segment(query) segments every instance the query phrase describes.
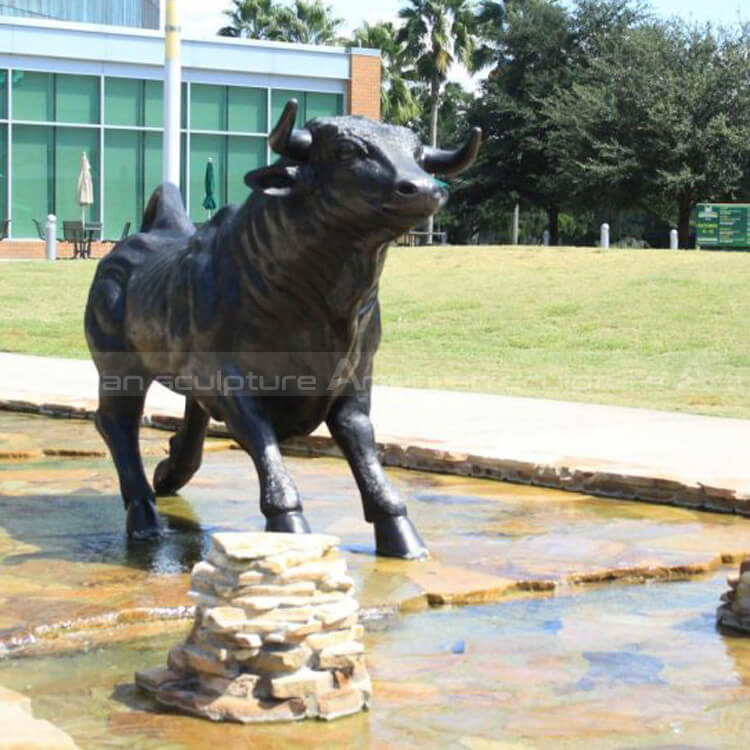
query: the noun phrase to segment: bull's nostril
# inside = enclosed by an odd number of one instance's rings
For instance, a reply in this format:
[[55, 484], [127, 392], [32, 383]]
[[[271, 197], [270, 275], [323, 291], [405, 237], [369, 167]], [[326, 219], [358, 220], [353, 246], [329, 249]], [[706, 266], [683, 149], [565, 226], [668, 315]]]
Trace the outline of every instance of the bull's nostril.
[[414, 182], [408, 181], [400, 181], [397, 186], [397, 192], [402, 195], [408, 196], [413, 195], [417, 193], [419, 188]]

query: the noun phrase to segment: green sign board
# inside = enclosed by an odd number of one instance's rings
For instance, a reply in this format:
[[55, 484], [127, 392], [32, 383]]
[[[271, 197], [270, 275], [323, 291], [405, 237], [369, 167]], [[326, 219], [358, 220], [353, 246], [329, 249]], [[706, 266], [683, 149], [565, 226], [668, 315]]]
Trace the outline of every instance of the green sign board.
[[697, 246], [705, 248], [717, 247], [722, 248], [750, 248], [750, 204], [698, 204], [696, 211]]

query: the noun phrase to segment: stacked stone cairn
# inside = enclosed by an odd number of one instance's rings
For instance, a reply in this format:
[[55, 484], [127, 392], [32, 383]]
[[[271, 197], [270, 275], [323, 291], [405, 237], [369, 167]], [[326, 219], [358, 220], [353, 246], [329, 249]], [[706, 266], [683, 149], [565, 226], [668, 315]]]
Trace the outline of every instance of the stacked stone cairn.
[[729, 585], [729, 591], [722, 595], [721, 599], [722, 603], [717, 612], [717, 620], [719, 625], [750, 633], [750, 560], [741, 563], [739, 575], [730, 576], [727, 581]]
[[346, 562], [338, 553], [336, 537], [314, 534], [258, 533], [217, 533], [212, 536], [212, 548], [206, 560], [197, 564], [192, 571], [190, 595], [197, 601], [195, 624], [185, 643], [170, 650], [167, 668], [136, 673], [136, 683], [164, 706], [216, 721], [257, 722], [288, 721], [309, 718], [330, 720], [369, 708], [372, 685], [364, 662], [363, 629], [358, 623], [359, 604], [352, 595], [354, 581], [347, 575]]

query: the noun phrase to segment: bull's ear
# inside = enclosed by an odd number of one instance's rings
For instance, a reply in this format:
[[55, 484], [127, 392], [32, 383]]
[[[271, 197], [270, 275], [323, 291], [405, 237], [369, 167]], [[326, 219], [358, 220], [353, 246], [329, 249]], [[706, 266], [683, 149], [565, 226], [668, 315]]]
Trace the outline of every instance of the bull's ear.
[[244, 183], [254, 191], [258, 191], [268, 195], [279, 196], [288, 195], [299, 182], [299, 167], [295, 166], [283, 165], [279, 163], [267, 167], [263, 167], [249, 172], [244, 177]]

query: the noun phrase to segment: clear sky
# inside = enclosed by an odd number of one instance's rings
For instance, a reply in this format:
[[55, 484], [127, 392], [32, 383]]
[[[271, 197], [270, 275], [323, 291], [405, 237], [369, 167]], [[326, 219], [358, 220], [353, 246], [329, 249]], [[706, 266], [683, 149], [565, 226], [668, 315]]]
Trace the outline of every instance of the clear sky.
[[[664, 16], [677, 15], [697, 21], [733, 22], [740, 18], [750, 21], [750, 2], [746, 0], [651, 0], [651, 6], [658, 15]], [[220, 10], [231, 5], [230, 0], [182, 0], [182, 25], [185, 35], [191, 37], [212, 36], [219, 27], [226, 22]], [[331, 5], [338, 16], [344, 18], [347, 31], [356, 28], [364, 20], [372, 22], [382, 19], [395, 18], [403, 0], [324, 0], [326, 4]]]

